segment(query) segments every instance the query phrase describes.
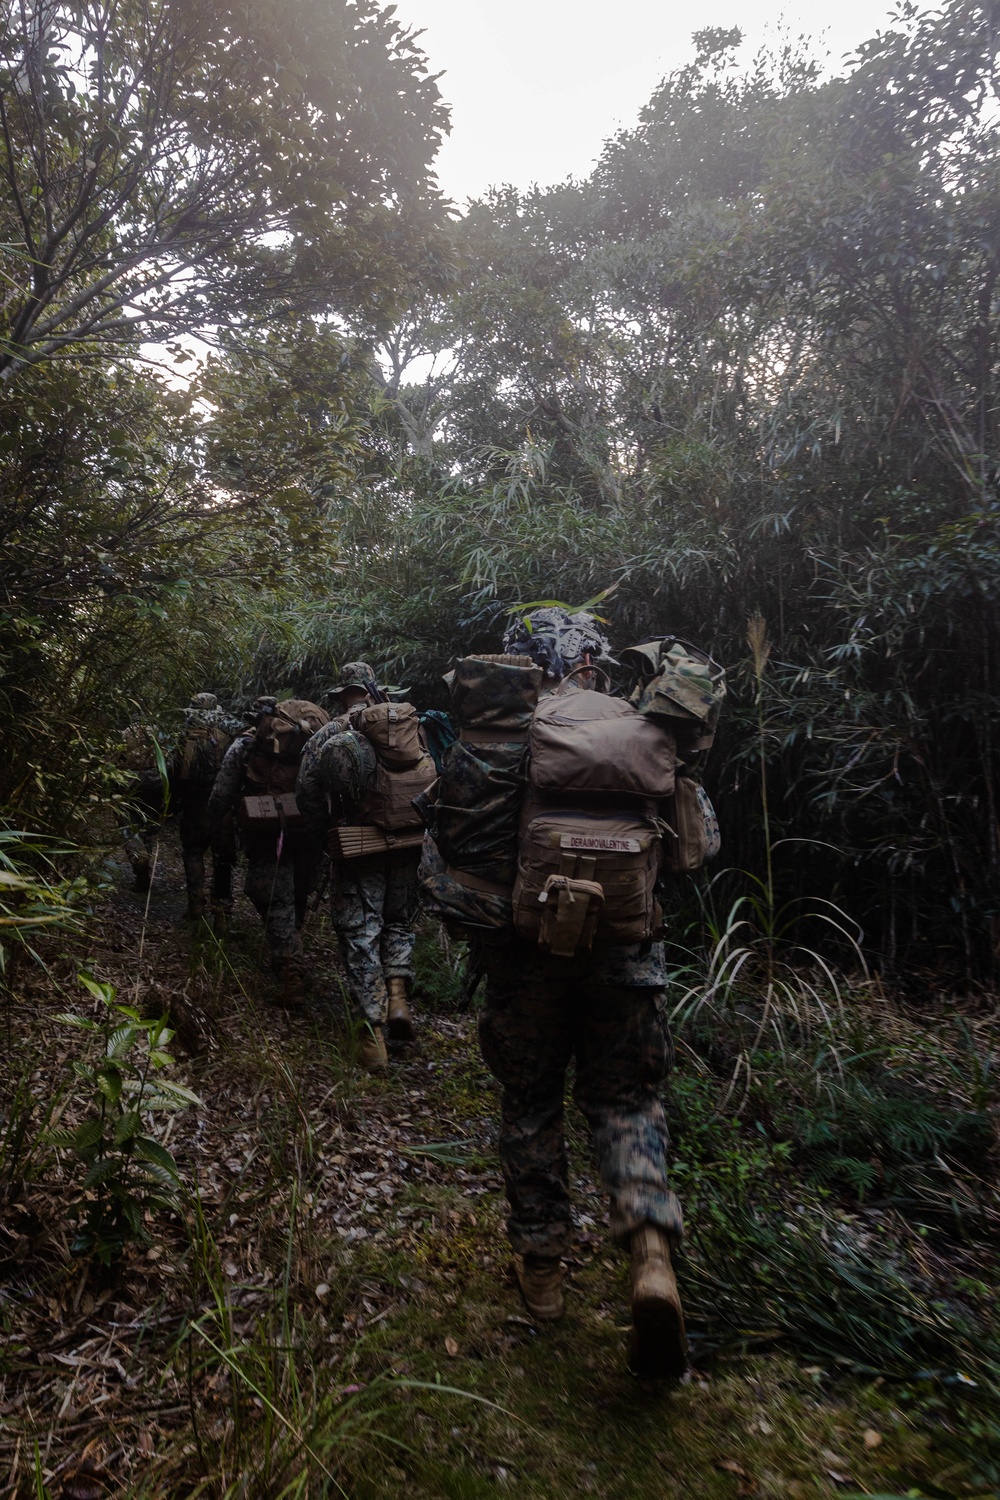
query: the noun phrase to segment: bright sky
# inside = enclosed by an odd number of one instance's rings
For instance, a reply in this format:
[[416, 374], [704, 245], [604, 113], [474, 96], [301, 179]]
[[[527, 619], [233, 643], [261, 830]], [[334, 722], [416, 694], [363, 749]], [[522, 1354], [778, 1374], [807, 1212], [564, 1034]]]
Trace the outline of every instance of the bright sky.
[[452, 132], [437, 160], [442, 191], [459, 203], [494, 184], [545, 185], [588, 173], [605, 139], [621, 126], [630, 126], [662, 76], [692, 58], [691, 32], [711, 26], [740, 27], [746, 39], [743, 54], [748, 58], [783, 19], [791, 33], [818, 36], [835, 62], [886, 24], [891, 8], [887, 0], [841, 0], [834, 6], [809, 4], [803, 0], [707, 0], [687, 6], [668, 0], [395, 0], [400, 21], [425, 30], [422, 43], [452, 111]]

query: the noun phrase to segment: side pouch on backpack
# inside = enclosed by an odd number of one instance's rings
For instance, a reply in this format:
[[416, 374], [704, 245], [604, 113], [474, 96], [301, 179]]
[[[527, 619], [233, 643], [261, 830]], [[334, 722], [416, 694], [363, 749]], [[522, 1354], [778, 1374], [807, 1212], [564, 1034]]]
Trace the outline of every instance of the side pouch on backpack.
[[393, 771], [378, 762], [374, 781], [365, 794], [362, 806], [362, 821], [372, 823], [384, 831], [418, 830], [422, 828], [423, 822], [420, 812], [414, 807], [414, 798], [427, 791], [437, 778], [430, 755], [424, 755], [415, 765], [406, 770]]
[[450, 747], [439, 785], [430, 828], [440, 852], [449, 866], [496, 885], [512, 886], [517, 872], [518, 827], [524, 797], [527, 748], [523, 743], [499, 742], [472, 745], [464, 739]]
[[422, 855], [418, 870], [418, 882], [422, 909], [428, 915], [444, 922], [449, 932], [456, 938], [469, 937], [472, 933], [495, 932], [509, 929], [511, 922], [510, 886], [490, 888], [490, 882], [456, 871], [447, 864], [429, 833], [424, 839]]
[[667, 869], [676, 874], [690, 873], [699, 869], [719, 853], [721, 842], [718, 821], [712, 804], [703, 786], [691, 777], [679, 775], [676, 779], [673, 797], [663, 804], [664, 818], [671, 832], [664, 839], [665, 862]]
[[[529, 809], [521, 836], [517, 878], [513, 893], [513, 920], [518, 934], [545, 947], [556, 933], [558, 945], [549, 950], [564, 957], [593, 946], [615, 946], [648, 941], [659, 935], [663, 917], [655, 895], [661, 848], [661, 835], [654, 818], [638, 813], [583, 813], [576, 809], [535, 809]], [[571, 906], [586, 899], [588, 908], [577, 928], [573, 947], [569, 937]]]

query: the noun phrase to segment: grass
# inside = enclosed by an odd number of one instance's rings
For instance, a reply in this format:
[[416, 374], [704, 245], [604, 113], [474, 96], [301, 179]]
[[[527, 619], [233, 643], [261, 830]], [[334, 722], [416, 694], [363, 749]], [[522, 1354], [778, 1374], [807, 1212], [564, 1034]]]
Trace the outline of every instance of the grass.
[[[163, 1496], [254, 1497], [540, 1497], [808, 1497], [850, 1493], [971, 1497], [1000, 1491], [992, 1146], [974, 1162], [954, 1122], [994, 1110], [991, 1015], [913, 1014], [865, 983], [810, 1001], [821, 980], [812, 974], [788, 1003], [771, 997], [766, 1027], [750, 976], [685, 1011], [672, 1096], [673, 1172], [690, 1228], [679, 1271], [696, 1355], [696, 1374], [673, 1392], [644, 1387], [625, 1374], [627, 1265], [609, 1245], [582, 1120], [570, 1109], [571, 1176], [579, 1227], [564, 1323], [534, 1327], [508, 1275], [501, 1182], [495, 1164], [496, 1090], [479, 1057], [472, 1014], [458, 1013], [462, 955], [426, 933], [419, 944], [422, 1042], [397, 1056], [388, 1079], [364, 1079], [351, 1069], [351, 1038], [336, 1010], [339, 989], [331, 936], [321, 920], [310, 925], [317, 1008], [287, 1017], [254, 964], [256, 921], [244, 910], [222, 949], [200, 932], [184, 938], [170, 909], [152, 909], [140, 968], [131, 906], [124, 897], [105, 919], [115, 941], [90, 955], [96, 973], [189, 1012], [193, 1043], [185, 1077], [206, 1103], [196, 1118], [179, 1117], [169, 1146], [197, 1195], [183, 1217], [165, 1222], [151, 1251], [133, 1253], [117, 1286], [100, 1291], [57, 1246], [63, 1187], [51, 1169], [23, 1180], [25, 1218], [49, 1224], [0, 1287], [9, 1340], [0, 1403], [0, 1459], [11, 1471], [0, 1497], [60, 1496], [81, 1462], [93, 1465], [100, 1494], [158, 1500]], [[26, 1083], [42, 1099], [61, 1073], [46, 1018], [66, 1002], [48, 988], [57, 963], [18, 999]], [[880, 1164], [863, 1183], [828, 1166], [837, 1156]], [[914, 1119], [891, 1109], [900, 1089]]]

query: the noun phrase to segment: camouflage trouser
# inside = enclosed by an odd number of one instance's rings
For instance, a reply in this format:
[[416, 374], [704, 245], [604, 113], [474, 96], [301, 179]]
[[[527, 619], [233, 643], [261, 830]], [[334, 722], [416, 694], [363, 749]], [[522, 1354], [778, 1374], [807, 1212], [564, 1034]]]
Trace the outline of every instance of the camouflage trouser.
[[273, 971], [279, 974], [287, 958], [300, 958], [303, 952], [299, 929], [304, 921], [308, 896], [315, 887], [320, 869], [320, 851], [313, 845], [289, 839], [280, 860], [276, 859], [269, 838], [265, 843], [247, 846], [248, 859], [244, 892], [255, 906], [263, 921]]
[[602, 978], [600, 959], [559, 960], [512, 941], [508, 946], [484, 948], [488, 994], [479, 1029], [484, 1061], [503, 1087], [499, 1152], [510, 1208], [508, 1231], [516, 1252], [556, 1257], [568, 1249], [571, 1226], [567, 1157], [563, 1128], [564, 1091], [568, 1064], [575, 1057], [574, 1099], [591, 1127], [599, 1172], [610, 1199], [612, 1237], [621, 1244], [643, 1223], [657, 1224], [677, 1242], [684, 1231], [680, 1206], [667, 1181], [668, 1130], [659, 1091], [673, 1061], [663, 988], [610, 984]]
[[413, 977], [414, 924], [419, 904], [416, 874], [419, 851], [369, 856], [362, 859], [336, 863], [331, 878], [331, 921], [340, 943], [351, 1004], [357, 1015], [374, 1023], [385, 1023], [388, 1006], [386, 979], [394, 977]]
[[208, 801], [211, 788], [207, 787], [185, 787], [178, 794], [178, 822], [189, 908], [191, 915], [201, 915], [205, 908], [205, 853], [212, 848], [212, 878], [211, 899], [213, 908], [228, 911], [232, 905], [232, 883], [235, 847], [229, 852], [210, 834], [207, 815]]

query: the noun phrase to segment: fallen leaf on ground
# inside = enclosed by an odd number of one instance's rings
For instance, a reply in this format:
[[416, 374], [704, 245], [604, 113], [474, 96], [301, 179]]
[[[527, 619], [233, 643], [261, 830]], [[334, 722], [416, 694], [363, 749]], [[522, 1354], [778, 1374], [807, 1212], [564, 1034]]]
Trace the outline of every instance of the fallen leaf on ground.
[[458, 1356], [459, 1351], [459, 1346], [456, 1340], [449, 1335], [445, 1340], [445, 1348], [448, 1356], [453, 1358]]

